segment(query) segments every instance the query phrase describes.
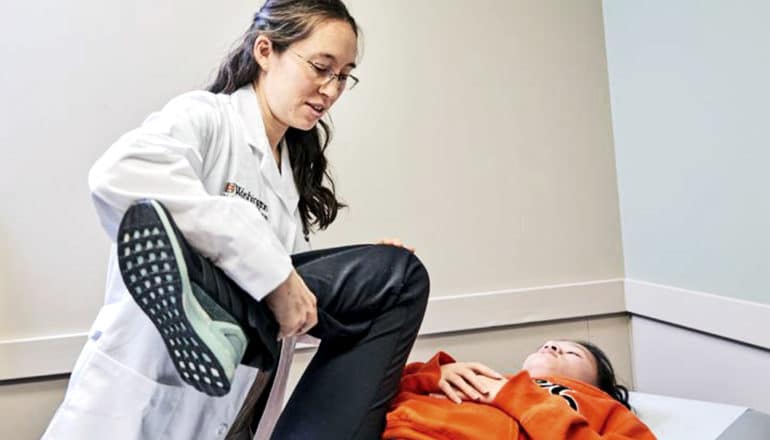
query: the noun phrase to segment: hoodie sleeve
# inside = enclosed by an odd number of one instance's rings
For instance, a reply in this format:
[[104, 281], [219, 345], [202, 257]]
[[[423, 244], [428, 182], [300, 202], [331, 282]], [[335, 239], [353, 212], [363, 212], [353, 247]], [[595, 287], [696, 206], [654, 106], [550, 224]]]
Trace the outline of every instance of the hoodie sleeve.
[[400, 383], [400, 391], [405, 392], [411, 392], [417, 394], [425, 394], [441, 392], [438, 385], [441, 375], [440, 367], [445, 364], [454, 363], [455, 361], [451, 356], [444, 352], [437, 352], [429, 361], [424, 363], [420, 362], [411, 363], [406, 366]]
[[173, 99], [159, 112], [153, 114], [138, 128], [124, 135], [94, 164], [89, 173], [89, 187], [100, 221], [114, 243], [122, 215], [135, 200], [146, 198], [155, 199], [165, 205], [190, 244], [220, 268], [246, 291], [259, 300], [269, 293], [288, 277], [292, 267], [289, 255], [265, 219], [248, 203], [238, 198], [209, 193], [203, 185], [205, 157], [221, 153], [220, 146], [229, 141], [229, 132], [222, 129], [226, 115], [216, 95], [206, 92], [192, 92]]
[[523, 371], [510, 379], [501, 389], [491, 404], [502, 410], [515, 419], [532, 440], [554, 440], [558, 439], [585, 440], [605, 439], [610, 440], [628, 440], [633, 439], [654, 440], [655, 436], [650, 432], [648, 428], [629, 411], [619, 405], [614, 407], [606, 417], [605, 428], [601, 434], [591, 428], [586, 418], [566, 405], [562, 398], [552, 395], [535, 384], [527, 372]]

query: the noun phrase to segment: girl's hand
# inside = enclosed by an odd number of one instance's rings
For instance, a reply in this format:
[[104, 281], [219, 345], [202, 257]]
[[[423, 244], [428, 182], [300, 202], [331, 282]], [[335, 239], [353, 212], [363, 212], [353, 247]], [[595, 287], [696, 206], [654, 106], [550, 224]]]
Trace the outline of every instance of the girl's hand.
[[504, 377], [490, 368], [482, 364], [474, 362], [470, 363], [457, 362], [448, 364], [441, 365], [441, 377], [439, 381], [439, 387], [449, 399], [458, 404], [463, 400], [486, 401], [493, 390], [496, 394], [499, 389], [502, 385], [497, 387], [489, 379], [502, 383], [506, 382]]
[[265, 297], [266, 304], [274, 315], [280, 326], [279, 339], [305, 334], [317, 324], [317, 307], [316, 298], [296, 271], [292, 270], [290, 276], [272, 292]]
[[480, 399], [480, 402], [489, 404], [494, 400], [500, 390], [508, 381], [508, 380], [504, 378], [498, 379], [491, 378], [484, 376], [478, 376], [477, 380], [481, 382], [482, 386], [484, 386], [488, 393]]
[[392, 246], [401, 247], [408, 250], [413, 253], [415, 252], [415, 248], [413, 247], [407, 246], [399, 239], [395, 238], [392, 238], [388, 239], [384, 239], [380, 240], [375, 244], [382, 245], [388, 245]]

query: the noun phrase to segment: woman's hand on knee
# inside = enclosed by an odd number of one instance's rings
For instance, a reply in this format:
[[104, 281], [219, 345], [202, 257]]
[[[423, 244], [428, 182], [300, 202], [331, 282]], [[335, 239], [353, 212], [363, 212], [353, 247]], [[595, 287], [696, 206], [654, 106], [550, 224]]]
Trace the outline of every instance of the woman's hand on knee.
[[305, 334], [317, 324], [317, 304], [315, 295], [307, 286], [297, 272], [293, 270], [288, 278], [264, 299], [268, 307], [272, 312], [280, 326], [279, 339]]
[[398, 247], [401, 247], [408, 250], [413, 253], [414, 253], [416, 248], [405, 245], [400, 239], [394, 238], [389, 238], [387, 239], [383, 239], [376, 242], [376, 244], [381, 245], [386, 245]]

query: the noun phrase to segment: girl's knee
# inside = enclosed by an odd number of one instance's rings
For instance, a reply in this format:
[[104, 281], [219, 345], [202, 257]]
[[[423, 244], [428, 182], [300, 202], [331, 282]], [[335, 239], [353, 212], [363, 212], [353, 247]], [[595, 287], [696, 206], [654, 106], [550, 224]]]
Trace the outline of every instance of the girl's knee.
[[407, 272], [411, 271], [427, 277], [427, 270], [421, 260], [411, 251], [403, 247], [390, 245], [377, 244], [372, 246], [372, 251], [376, 259], [383, 262], [387, 262], [389, 267], [404, 267]]
[[373, 257], [379, 260], [397, 264], [401, 261], [408, 260], [410, 255], [414, 255], [410, 251], [402, 247], [385, 244], [375, 244], [370, 246], [370, 251]]
[[430, 282], [428, 272], [422, 261], [411, 251], [402, 247], [378, 244], [373, 246], [370, 250], [372, 253], [371, 257], [378, 262], [380, 267], [393, 271], [402, 271], [403, 277], [403, 281], [405, 285], [415, 285], [419, 288], [417, 294], [427, 296]]

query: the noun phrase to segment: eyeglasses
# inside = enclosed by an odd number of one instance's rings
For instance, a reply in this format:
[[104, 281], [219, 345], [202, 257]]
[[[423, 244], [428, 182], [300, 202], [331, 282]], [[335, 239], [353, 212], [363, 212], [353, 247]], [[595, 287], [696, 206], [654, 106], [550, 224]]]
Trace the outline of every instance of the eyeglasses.
[[330, 67], [326, 67], [308, 59], [296, 52], [293, 52], [299, 59], [305, 62], [310, 66], [316, 77], [319, 86], [323, 86], [328, 85], [332, 80], [337, 80], [336, 86], [340, 91], [353, 89], [359, 82], [359, 79], [355, 76], [351, 74], [337, 73], [333, 72]]

